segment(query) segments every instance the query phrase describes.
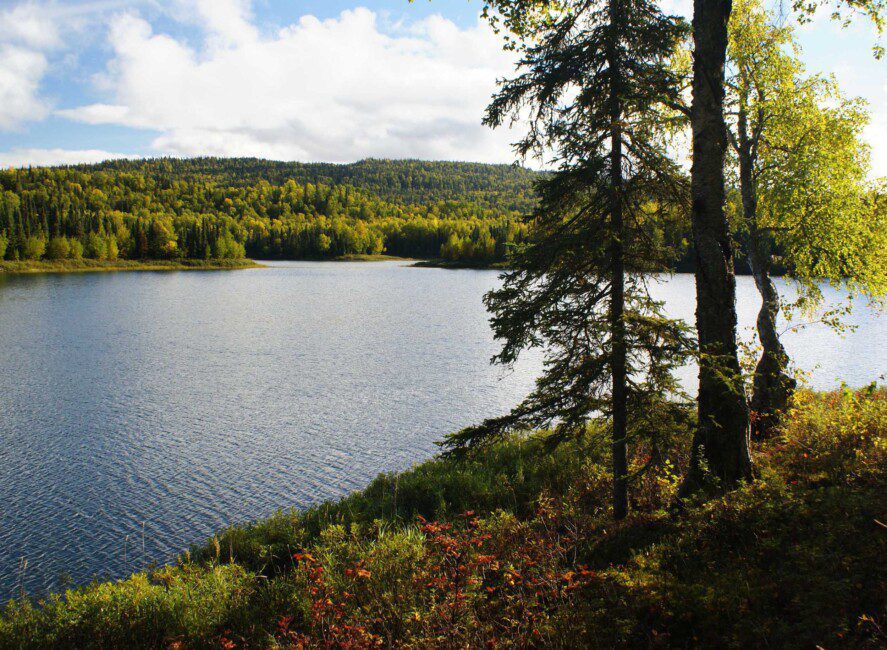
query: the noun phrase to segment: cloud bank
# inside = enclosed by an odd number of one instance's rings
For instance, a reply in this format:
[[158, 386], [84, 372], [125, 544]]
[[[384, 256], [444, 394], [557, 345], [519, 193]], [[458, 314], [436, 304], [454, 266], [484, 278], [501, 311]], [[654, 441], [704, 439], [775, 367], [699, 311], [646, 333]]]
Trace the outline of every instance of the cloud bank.
[[[513, 74], [513, 55], [501, 51], [500, 41], [482, 20], [463, 28], [440, 16], [398, 23], [366, 8], [353, 8], [324, 21], [308, 15], [287, 26], [272, 28], [262, 17], [263, 3], [252, 0], [15, 0], [0, 3], [0, 133], [17, 133], [3, 148], [21, 147], [0, 155], [3, 161], [20, 161], [23, 152], [34, 152], [35, 162], [67, 162], [97, 148], [130, 149], [144, 155], [243, 155], [290, 160], [351, 161], [369, 156], [509, 162], [514, 159], [509, 145], [519, 134], [484, 128], [479, 121], [499, 79]], [[871, 74], [870, 36], [863, 25], [842, 29], [829, 21], [798, 30], [812, 71], [835, 72], [846, 92], [870, 98], [873, 119], [864, 136], [872, 146], [874, 175], [887, 174], [887, 91], [880, 76]], [[73, 151], [62, 150], [40, 137], [41, 149], [29, 149], [28, 134], [40, 135], [41, 121], [51, 115], [96, 127], [77, 131]], [[662, 0], [666, 11], [686, 15], [692, 10], [689, 0]], [[852, 54], [835, 58], [835, 43]], [[67, 88], [58, 82], [77, 80]]]
[[113, 55], [98, 83], [107, 90], [108, 101], [57, 111], [58, 115], [89, 124], [117, 125], [158, 132], [151, 146], [160, 154], [185, 155], [254, 156], [290, 160], [352, 161], [365, 156], [472, 160], [500, 162], [513, 160], [508, 143], [516, 137], [507, 131], [493, 132], [479, 123], [498, 79], [513, 70], [513, 56], [502, 51], [499, 40], [482, 21], [466, 30], [439, 16], [405, 25], [383, 25], [379, 15], [363, 7], [343, 12], [336, 18], [322, 21], [310, 16], [266, 36], [251, 21], [250, 4], [241, 0], [189, 0], [204, 33], [198, 47], [154, 30], [150, 23], [134, 11], [117, 15], [109, 22], [109, 41]]

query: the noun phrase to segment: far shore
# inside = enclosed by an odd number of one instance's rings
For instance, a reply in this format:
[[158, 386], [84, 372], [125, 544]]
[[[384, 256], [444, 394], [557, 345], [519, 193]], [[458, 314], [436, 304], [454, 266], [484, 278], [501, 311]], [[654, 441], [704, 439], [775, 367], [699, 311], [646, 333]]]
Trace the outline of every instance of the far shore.
[[254, 268], [260, 268], [265, 266], [250, 259], [234, 260], [129, 260], [102, 260], [80, 259], [82, 260], [0, 261], [0, 274], [77, 273], [98, 272], [136, 271], [219, 270], [232, 270]]
[[411, 265], [418, 268], [438, 268], [456, 270], [462, 269], [475, 270], [503, 270], [507, 268], [506, 262], [490, 262], [460, 261], [437, 259], [429, 259], [427, 260], [420, 260]]
[[[277, 262], [403, 262], [413, 268], [433, 268], [455, 270], [488, 270], [505, 271], [510, 268], [506, 261], [489, 262], [450, 260], [438, 258], [414, 258], [383, 254], [350, 254], [335, 257], [291, 259], [266, 259], [258, 261], [251, 259], [232, 260], [228, 259], [139, 260], [120, 259], [116, 260], [94, 260], [90, 259], [22, 261], [0, 260], [0, 274], [68, 273], [127, 271], [229, 270], [234, 270], [266, 267]], [[750, 275], [746, 266], [737, 263], [736, 276]], [[671, 273], [693, 273], [693, 268], [679, 265]], [[783, 276], [782, 269], [776, 267], [773, 277]]]

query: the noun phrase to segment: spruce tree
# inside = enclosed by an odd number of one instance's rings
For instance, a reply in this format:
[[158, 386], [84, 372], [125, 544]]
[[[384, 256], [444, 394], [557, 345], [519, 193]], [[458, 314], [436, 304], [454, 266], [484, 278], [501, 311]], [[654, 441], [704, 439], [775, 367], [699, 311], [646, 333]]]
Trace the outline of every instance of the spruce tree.
[[539, 185], [540, 205], [534, 214], [528, 241], [515, 249], [501, 287], [485, 296], [495, 335], [504, 345], [493, 361], [511, 365], [526, 348], [539, 347], [545, 350], [545, 368], [532, 394], [510, 413], [451, 435], [446, 442], [452, 454], [483, 445], [515, 429], [552, 427], [551, 443], [584, 434], [592, 418], [607, 420], [611, 435], [614, 487], [613, 516], [623, 518], [628, 510], [628, 469], [627, 444], [630, 435], [657, 428], [644, 419], [664, 408], [660, 396], [678, 393], [671, 371], [683, 361], [688, 342], [683, 324], [665, 318], [647, 290], [647, 273], [667, 266], [672, 252], [651, 246], [652, 232], [664, 214], [684, 199], [686, 187], [677, 166], [667, 157], [663, 108], [677, 97], [677, 81], [667, 64], [686, 28], [678, 18], [664, 16], [650, 0], [578, 0], [567, 2], [506, 1], [491, 3], [500, 12], [491, 19], [516, 37], [533, 35], [528, 45], [512, 44], [523, 49], [518, 76], [504, 83], [489, 107], [485, 121], [494, 128], [530, 113], [527, 136], [515, 145], [520, 156], [551, 156], [558, 169]]

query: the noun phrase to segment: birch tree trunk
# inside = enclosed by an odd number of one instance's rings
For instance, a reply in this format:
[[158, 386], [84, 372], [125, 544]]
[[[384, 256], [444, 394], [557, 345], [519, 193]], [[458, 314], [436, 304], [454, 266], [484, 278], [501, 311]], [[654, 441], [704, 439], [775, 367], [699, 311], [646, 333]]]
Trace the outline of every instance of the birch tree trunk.
[[741, 382], [736, 336], [735, 282], [732, 245], [725, 213], [724, 170], [727, 136], [723, 112], [727, 27], [731, 9], [731, 0], [694, 0], [693, 32], [694, 46], [692, 124], [693, 158], [691, 175], [692, 221], [696, 255], [696, 318], [700, 357], [699, 371], [698, 424], [693, 443], [691, 466], [681, 491], [683, 495], [697, 489], [703, 479], [703, 463], [726, 488], [752, 477], [752, 463], [749, 448], [749, 412]]

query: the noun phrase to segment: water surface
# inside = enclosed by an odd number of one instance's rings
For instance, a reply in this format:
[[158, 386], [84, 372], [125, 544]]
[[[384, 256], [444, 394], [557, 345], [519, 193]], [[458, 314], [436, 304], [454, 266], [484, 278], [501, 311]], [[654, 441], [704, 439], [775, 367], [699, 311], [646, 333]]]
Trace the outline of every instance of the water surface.
[[[387, 263], [274, 263], [271, 268], [226, 272], [142, 272], [0, 277], [0, 599], [16, 594], [21, 580], [30, 592], [58, 588], [60, 575], [76, 584], [97, 577], [118, 577], [152, 562], [163, 562], [226, 525], [266, 516], [279, 508], [302, 507], [365, 486], [378, 472], [402, 469], [435, 453], [434, 442], [449, 432], [511, 408], [531, 387], [539, 359], [531, 358], [509, 373], [487, 365], [495, 350], [480, 297], [498, 283], [496, 272], [418, 269]], [[853, 317], [860, 329], [843, 339], [819, 326], [786, 337], [787, 348], [802, 368], [817, 370], [815, 387], [831, 388], [842, 378], [853, 385], [871, 382], [887, 369], [887, 328], [867, 310], [858, 308]], [[693, 277], [679, 274], [656, 289], [676, 315], [693, 317]], [[753, 324], [758, 302], [751, 279], [739, 278], [740, 315], [745, 327]], [[22, 556], [29, 560], [23, 577], [19, 570]]]

